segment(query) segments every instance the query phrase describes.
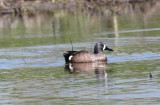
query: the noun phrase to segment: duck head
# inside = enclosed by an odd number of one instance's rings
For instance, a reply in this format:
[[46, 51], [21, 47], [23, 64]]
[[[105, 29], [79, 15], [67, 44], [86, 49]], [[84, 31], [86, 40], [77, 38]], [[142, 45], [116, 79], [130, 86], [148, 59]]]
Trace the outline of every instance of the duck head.
[[96, 43], [94, 47], [94, 53], [96, 54], [101, 53], [105, 50], [113, 51], [113, 50], [107, 47], [106, 47], [105, 43], [101, 42], [97, 43]]

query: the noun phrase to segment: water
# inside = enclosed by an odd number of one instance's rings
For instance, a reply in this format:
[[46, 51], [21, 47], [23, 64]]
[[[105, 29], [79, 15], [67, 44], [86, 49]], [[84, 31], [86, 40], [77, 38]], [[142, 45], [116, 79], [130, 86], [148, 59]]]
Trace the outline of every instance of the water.
[[[100, 104], [110, 104], [114, 105], [116, 104], [121, 105], [125, 104], [129, 105], [142, 104], [159, 104], [160, 90], [159, 80], [160, 68], [160, 27], [159, 29], [160, 16], [157, 9], [150, 16], [150, 12], [139, 12], [116, 15], [106, 15], [102, 16], [98, 15], [78, 14], [59, 13], [53, 14], [42, 14], [30, 16], [16, 17], [6, 15], [0, 17], [0, 74], [0, 104], [19, 104], [23, 105], [38, 104], [42, 105], [43, 104], [91, 104], [95, 105]], [[93, 50], [93, 47], [96, 42], [105, 42], [107, 46], [114, 49], [114, 52], [104, 52], [108, 58], [108, 64], [105, 62], [101, 63], [71, 64], [65, 64], [63, 53], [68, 50], [71, 50], [70, 39], [73, 42], [74, 50]]]

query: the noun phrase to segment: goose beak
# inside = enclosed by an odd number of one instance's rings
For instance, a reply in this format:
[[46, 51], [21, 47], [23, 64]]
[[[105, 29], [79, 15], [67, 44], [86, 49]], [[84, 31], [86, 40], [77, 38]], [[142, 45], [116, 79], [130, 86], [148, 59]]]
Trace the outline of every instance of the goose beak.
[[113, 51], [115, 51], [111, 49], [107, 47], [106, 46], [105, 50]]

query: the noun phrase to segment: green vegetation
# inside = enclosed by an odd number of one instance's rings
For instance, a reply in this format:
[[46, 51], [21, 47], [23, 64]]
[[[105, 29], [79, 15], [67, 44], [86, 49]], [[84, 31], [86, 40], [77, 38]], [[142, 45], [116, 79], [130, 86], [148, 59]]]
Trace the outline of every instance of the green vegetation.
[[144, 6], [150, 7], [157, 4], [160, 5], [154, 0], [127, 0], [129, 1], [123, 0], [101, 0], [103, 1], [97, 0], [0, 0], [0, 14], [11, 14], [13, 13], [19, 15], [32, 13], [39, 12], [51, 12], [59, 10], [65, 10], [69, 12], [76, 13], [77, 11], [80, 12], [98, 13], [102, 14], [107, 13], [118, 13], [126, 11], [134, 11], [134, 9], [138, 9], [144, 11], [146, 10], [140, 9]]

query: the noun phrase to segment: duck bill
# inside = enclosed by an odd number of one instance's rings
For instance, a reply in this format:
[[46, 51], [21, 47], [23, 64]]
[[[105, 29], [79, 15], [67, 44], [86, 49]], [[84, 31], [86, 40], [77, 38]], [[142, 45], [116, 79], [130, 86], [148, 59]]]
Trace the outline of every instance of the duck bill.
[[105, 50], [114, 51], [114, 50], [107, 47], [106, 46]]

